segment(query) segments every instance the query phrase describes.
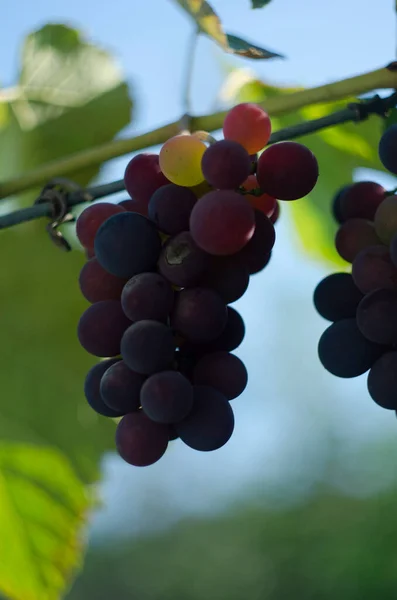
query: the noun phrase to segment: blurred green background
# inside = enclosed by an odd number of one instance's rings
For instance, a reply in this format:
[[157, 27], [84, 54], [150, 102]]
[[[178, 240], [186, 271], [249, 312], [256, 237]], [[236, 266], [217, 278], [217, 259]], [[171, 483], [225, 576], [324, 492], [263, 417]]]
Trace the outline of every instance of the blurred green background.
[[[66, 254], [52, 246], [45, 232], [45, 220], [1, 231], [0, 251], [3, 258], [0, 282], [2, 343], [0, 349], [0, 593], [13, 600], [176, 599], [306, 598], [395, 599], [397, 579], [397, 524], [394, 514], [397, 492], [395, 415], [377, 408], [367, 394], [365, 376], [343, 382], [323, 371], [316, 354], [317, 341], [327, 324], [313, 311], [312, 289], [327, 272], [350, 267], [337, 258], [332, 246], [335, 227], [330, 215], [330, 201], [337, 188], [350, 180], [373, 178], [392, 190], [396, 180], [382, 172], [377, 157], [377, 142], [384, 124], [375, 116], [365, 124], [340, 126], [303, 139], [318, 157], [321, 177], [312, 197], [283, 206], [272, 261], [264, 272], [252, 278], [247, 294], [235, 305], [244, 317], [248, 334], [236, 353], [246, 362], [250, 379], [245, 393], [233, 402], [237, 430], [223, 449], [207, 455], [194, 452], [177, 440], [160, 462], [144, 470], [125, 465], [114, 453], [114, 423], [95, 415], [86, 405], [82, 391], [85, 373], [96, 362], [77, 345], [76, 324], [86, 304], [79, 294], [77, 275], [85, 259], [74, 239], [73, 226], [64, 229], [75, 250]], [[0, 42], [0, 180], [6, 180], [53, 159], [123, 136], [131, 136], [181, 117], [185, 51], [194, 25], [176, 2], [153, 0], [103, 4], [61, 0], [55, 6], [46, 0], [29, 5], [17, 1], [8, 6]], [[212, 4], [229, 32], [287, 56], [287, 60], [253, 61], [226, 54], [205, 36], [199, 41], [192, 87], [194, 114], [210, 113], [244, 99], [256, 101], [303, 86], [314, 86], [381, 67], [395, 56], [393, 4], [335, 0], [329, 7], [312, 0], [272, 0], [261, 10], [252, 10], [249, 0], [215, 0]], [[130, 155], [73, 175], [82, 184], [120, 179]], [[335, 110], [346, 102], [310, 107], [273, 121], [274, 129]], [[0, 215], [32, 202], [39, 189], [0, 202]]]

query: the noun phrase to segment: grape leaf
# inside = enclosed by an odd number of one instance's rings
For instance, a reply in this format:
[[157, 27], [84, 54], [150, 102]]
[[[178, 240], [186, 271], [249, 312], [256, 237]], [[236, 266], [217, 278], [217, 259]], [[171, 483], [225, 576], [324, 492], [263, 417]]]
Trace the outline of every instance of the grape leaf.
[[[328, 262], [333, 266], [344, 268], [350, 266], [339, 257], [334, 247], [334, 238], [337, 227], [331, 213], [331, 204], [334, 193], [341, 187], [353, 180], [354, 171], [361, 167], [384, 171], [377, 154], [377, 149], [382, 127], [382, 120], [376, 115], [361, 124], [348, 123], [323, 130], [314, 134], [306, 135], [299, 140], [313, 151], [319, 163], [320, 173], [317, 185], [308, 197], [294, 202], [282, 202], [282, 209], [289, 210], [295, 225], [296, 234], [301, 246], [312, 258]], [[221, 97], [229, 102], [262, 102], [267, 98], [295, 91], [297, 89], [277, 88], [254, 78], [247, 79], [247, 72], [241, 69], [241, 86], [238, 85], [238, 71], [232, 72], [224, 85]], [[273, 131], [307, 120], [319, 118], [344, 107], [355, 99], [347, 98], [344, 102], [337, 102], [310, 106], [290, 114], [272, 119]]]
[[89, 502], [84, 487], [63, 455], [52, 448], [36, 447], [31, 445], [0, 443], [0, 526], [1, 534], [0, 557], [0, 592], [12, 600], [58, 600], [65, 590], [80, 564], [82, 555], [82, 527]]
[[251, 0], [251, 4], [253, 9], [261, 8], [265, 6], [270, 3], [271, 0]]
[[181, 7], [193, 18], [200, 30], [218, 43], [222, 48], [227, 49], [227, 39], [222, 27], [221, 21], [209, 3], [204, 0], [176, 0]]
[[227, 40], [232, 53], [241, 56], [248, 58], [257, 59], [284, 58], [283, 55], [264, 49], [241, 38], [237, 36], [231, 34], [227, 34]]
[[[0, 352], [2, 371], [2, 393], [0, 401], [0, 438], [8, 441], [29, 442], [54, 447], [64, 452], [84, 482], [91, 482], [98, 478], [100, 460], [104, 452], [114, 448], [114, 423], [93, 413], [85, 401], [83, 387], [85, 374], [97, 360], [79, 348], [76, 331], [79, 318], [88, 305], [79, 292], [78, 275], [85, 259], [80, 251], [63, 253], [50, 243], [45, 231], [46, 220], [42, 220], [1, 231], [0, 252], [8, 261], [0, 279], [2, 306], [0, 321], [4, 343]], [[102, 142], [110, 141], [130, 120], [131, 102], [121, 72], [109, 54], [82, 39], [77, 31], [61, 25], [48, 25], [27, 37], [23, 49], [20, 82], [16, 89], [16, 98], [8, 100], [6, 91], [0, 95], [0, 179], [15, 176], [40, 164]], [[6, 212], [20, 204], [32, 203], [39, 189], [19, 197], [2, 201], [0, 209]], [[98, 166], [82, 170], [73, 177], [81, 184], [87, 184], [99, 170]]]

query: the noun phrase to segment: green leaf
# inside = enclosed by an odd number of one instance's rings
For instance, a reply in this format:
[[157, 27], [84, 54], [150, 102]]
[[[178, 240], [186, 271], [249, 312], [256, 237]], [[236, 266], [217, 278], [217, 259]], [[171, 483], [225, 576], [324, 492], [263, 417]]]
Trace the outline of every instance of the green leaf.
[[[132, 104], [120, 68], [109, 54], [84, 40], [79, 32], [63, 25], [50, 24], [28, 36], [23, 47], [19, 82], [14, 99], [10, 101], [13, 117], [12, 133], [15, 156], [6, 171], [6, 176], [10, 177], [38, 165], [111, 140], [125, 126], [130, 122]], [[79, 171], [74, 178], [80, 183], [85, 184], [97, 174], [100, 167], [96, 166]], [[0, 175], [3, 170], [1, 164]]]
[[72, 577], [81, 563], [82, 555], [82, 527], [89, 502], [83, 486], [66, 459], [54, 449], [27, 445], [1, 443], [0, 448], [0, 528], [1, 534], [0, 557], [0, 592], [12, 600], [58, 600], [70, 583]]
[[264, 49], [241, 38], [227, 33], [227, 39], [231, 53], [248, 58], [255, 59], [285, 58], [283, 56], [274, 52]]
[[227, 50], [227, 39], [222, 27], [221, 21], [209, 3], [204, 0], [176, 0], [181, 7], [193, 18], [199, 30], [206, 34], [215, 41], [223, 48]]
[[[84, 398], [83, 387], [86, 373], [97, 360], [79, 348], [76, 331], [79, 318], [88, 305], [78, 289], [78, 274], [86, 259], [80, 251], [63, 253], [50, 242], [45, 230], [46, 219], [0, 231], [0, 254], [8, 259], [0, 280], [2, 303], [1, 324], [3, 339], [8, 341], [0, 350], [0, 360], [2, 367], [2, 393], [0, 401], [0, 439], [51, 446], [64, 452], [84, 483], [98, 479], [100, 459], [105, 451], [114, 449], [114, 423], [92, 411]], [[27, 37], [24, 47], [19, 87], [13, 88], [13, 94], [0, 92], [0, 177], [11, 177], [43, 163], [99, 143], [110, 141], [120, 129], [129, 122], [131, 103], [120, 69], [110, 55], [83, 40], [78, 32], [62, 25], [48, 25]], [[16, 199], [0, 202], [0, 210], [8, 211], [18, 204], [32, 203], [39, 189]], [[74, 179], [86, 185], [98, 171], [99, 166], [77, 172]]]
[[[360, 167], [385, 171], [378, 158], [377, 149], [382, 127], [382, 120], [374, 116], [360, 124], [347, 123], [323, 130], [317, 133], [304, 136], [299, 140], [314, 152], [319, 163], [320, 173], [317, 185], [308, 197], [294, 202], [282, 202], [282, 209], [289, 210], [295, 225], [296, 235], [301, 246], [313, 259], [325, 261], [339, 268], [348, 268], [350, 265], [341, 259], [334, 248], [334, 238], [337, 227], [331, 212], [331, 204], [333, 196], [340, 187], [352, 181], [355, 170]], [[292, 92], [297, 90], [275, 87], [253, 78], [247, 80], [247, 71], [241, 71], [241, 86], [238, 82], [238, 70], [230, 75], [230, 85], [226, 82], [221, 97], [229, 102], [242, 102], [246, 101], [261, 102], [269, 97]], [[284, 116], [272, 119], [273, 131], [301, 122], [319, 118], [344, 107], [354, 99], [348, 98], [343, 102], [314, 105]]]
[[251, 0], [251, 4], [253, 9], [261, 8], [265, 6], [270, 3], [271, 0]]

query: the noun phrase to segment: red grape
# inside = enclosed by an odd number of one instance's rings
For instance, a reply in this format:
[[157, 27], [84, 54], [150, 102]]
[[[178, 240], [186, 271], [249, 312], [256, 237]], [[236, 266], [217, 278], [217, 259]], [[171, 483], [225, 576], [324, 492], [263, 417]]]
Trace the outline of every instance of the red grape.
[[157, 321], [149, 320], [141, 320], [131, 325], [125, 332], [121, 341], [121, 354], [128, 367], [134, 371], [141, 374], [149, 375], [169, 368], [173, 361], [175, 346], [173, 335], [171, 329], [164, 324]]
[[208, 342], [217, 338], [222, 332], [226, 324], [227, 318], [227, 312], [225, 304], [217, 293], [209, 289], [197, 287], [183, 290], [177, 294], [171, 318], [171, 325], [179, 334], [187, 340], [194, 343]]
[[194, 384], [209, 386], [219, 391], [229, 400], [236, 398], [243, 392], [246, 387], [248, 379], [247, 371], [242, 361], [234, 355], [226, 352], [218, 352], [206, 355], [199, 361], [195, 367], [193, 377]]
[[83, 211], [78, 218], [76, 224], [76, 234], [80, 242], [85, 248], [90, 249], [94, 248], [94, 242], [96, 234], [100, 226], [111, 216], [120, 213], [124, 213], [125, 209], [120, 205], [104, 202], [92, 204]]
[[129, 194], [133, 199], [141, 204], [148, 204], [153, 193], [160, 187], [169, 183], [169, 181], [161, 171], [159, 161], [159, 155], [152, 153], [140, 153], [131, 159], [126, 168], [124, 176], [124, 180], [126, 189]]
[[253, 236], [255, 228], [255, 219], [254, 212], [248, 201], [241, 195], [233, 191], [223, 190], [210, 192], [198, 200], [191, 214], [190, 221], [190, 228], [191, 234], [197, 245], [210, 254], [219, 255], [231, 255], [242, 249]]
[[358, 253], [370, 246], [378, 245], [381, 243], [375, 231], [374, 225], [369, 221], [362, 219], [350, 219], [342, 224], [338, 230], [335, 237], [335, 242], [336, 250], [342, 258], [348, 262], [353, 262]]
[[103, 269], [96, 258], [92, 258], [82, 267], [79, 278], [79, 283], [82, 294], [89, 302], [94, 303], [103, 300], [119, 300], [121, 295], [122, 290], [127, 280], [114, 276]]
[[339, 201], [339, 213], [343, 222], [353, 218], [363, 218], [371, 221], [374, 219], [377, 208], [384, 199], [386, 194], [385, 188], [377, 183], [369, 181], [361, 181], [348, 186], [341, 195]]
[[185, 231], [169, 239], [164, 246], [159, 259], [158, 267], [160, 272], [168, 281], [177, 286], [184, 287], [198, 284], [209, 263], [211, 257], [197, 246], [193, 240], [189, 232]]
[[313, 153], [306, 147], [296, 142], [288, 141], [284, 142], [280, 142], [269, 147], [259, 157], [257, 169], [257, 178], [262, 191], [280, 200], [295, 200], [306, 196], [314, 187], [318, 178], [318, 163]]
[[271, 255], [271, 251], [274, 245], [276, 237], [274, 227], [270, 220], [261, 211], [255, 210], [255, 231], [251, 239], [241, 251], [235, 255], [240, 262], [248, 268], [250, 274], [254, 274], [262, 270], [269, 262]]
[[148, 212], [148, 202], [138, 201], [134, 199], [126, 199], [128, 200], [121, 201], [118, 206], [122, 206], [126, 211], [132, 212], [136, 212], [144, 216], [147, 216]]
[[125, 316], [119, 301], [111, 300], [104, 300], [91, 305], [83, 314], [80, 319], [78, 326], [78, 339], [83, 348], [88, 352], [99, 357], [110, 357], [120, 354], [120, 345], [122, 337], [127, 328], [131, 325], [131, 321]]
[[362, 250], [355, 258], [352, 265], [352, 276], [357, 287], [364, 293], [368, 293], [379, 288], [388, 288], [390, 289], [397, 288], [397, 269], [391, 260], [388, 248], [382, 245], [368, 247]]
[[378, 344], [397, 344], [397, 289], [378, 289], [368, 294], [363, 298], [358, 306], [356, 317], [358, 327], [363, 335], [369, 340]]
[[[265, 193], [258, 196], [251, 194], [246, 194], [245, 197], [250, 203], [253, 208], [259, 210], [269, 217], [274, 213], [277, 204], [277, 200], [273, 197]], [[256, 189], [259, 189], [259, 184], [255, 175], [250, 175], [245, 181], [242, 186], [244, 190], [249, 191]]]
[[271, 130], [271, 122], [267, 113], [258, 105], [251, 103], [241, 103], [230, 110], [226, 116], [223, 126], [223, 131], [225, 139], [232, 140], [239, 143], [246, 149], [249, 154], [253, 154], [258, 152], [265, 147], [270, 138]]

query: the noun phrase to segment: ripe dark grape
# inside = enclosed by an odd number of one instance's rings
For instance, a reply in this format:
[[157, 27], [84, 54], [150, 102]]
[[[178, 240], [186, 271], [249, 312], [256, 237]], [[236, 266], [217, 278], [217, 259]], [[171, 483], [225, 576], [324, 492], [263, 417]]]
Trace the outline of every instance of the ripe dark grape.
[[177, 423], [186, 417], [192, 408], [193, 404], [193, 388], [188, 379], [176, 371], [162, 371], [164, 372], [154, 374], [148, 378], [142, 388], [140, 397], [143, 410], [149, 418], [156, 422], [171, 424]]
[[343, 223], [338, 230], [335, 237], [335, 245], [338, 252], [341, 257], [348, 262], [352, 263], [357, 255], [365, 248], [376, 245], [381, 243], [375, 231], [374, 225], [369, 221], [362, 219], [350, 219]]
[[164, 246], [161, 253], [158, 265], [159, 271], [168, 281], [177, 286], [183, 287], [197, 285], [201, 279], [209, 264], [211, 257], [205, 252], [197, 246], [189, 232], [185, 231], [169, 239]]
[[390, 243], [392, 239], [397, 233], [397, 195], [392, 195], [385, 198], [376, 211], [374, 221], [376, 233], [381, 241], [386, 244]]
[[190, 215], [197, 199], [193, 191], [188, 188], [172, 184], [168, 184], [160, 188], [154, 193], [149, 202], [148, 213], [149, 217], [162, 232], [172, 235], [188, 230]]
[[397, 175], [397, 125], [393, 124], [384, 132], [380, 140], [378, 149], [379, 153], [379, 157], [384, 167], [393, 174]]
[[121, 341], [121, 354], [125, 362], [132, 370], [142, 374], [149, 375], [169, 368], [173, 360], [175, 347], [173, 335], [171, 329], [165, 325], [159, 322], [150, 320], [142, 320], [131, 325], [125, 332]]
[[179, 438], [179, 436], [174, 426], [175, 425], [168, 425], [169, 435], [169, 441], [173, 441]]
[[135, 200], [136, 199], [129, 199], [119, 202], [119, 206], [121, 206], [127, 211], [132, 212], [136, 212], [144, 216], [147, 216], [148, 212], [148, 206], [147, 202]]
[[154, 224], [140, 214], [123, 211], [123, 213], [111, 217], [101, 225], [95, 238], [95, 251], [97, 259], [104, 269], [116, 276], [124, 278], [129, 278], [139, 273], [150, 271], [155, 268], [161, 249], [161, 240]]
[[194, 403], [193, 408], [186, 418], [174, 426], [181, 439], [185, 444], [194, 449], [200, 451], [212, 451], [218, 449], [227, 443], [233, 433], [234, 427], [234, 418], [233, 411], [227, 399], [219, 391], [207, 386], [194, 386]]
[[174, 292], [170, 284], [160, 275], [156, 273], [141, 273], [131, 278], [125, 285], [122, 292], [121, 299], [122, 307], [125, 313], [131, 321], [148, 320], [152, 320], [165, 321], [169, 315], [173, 306], [174, 296]]
[[375, 363], [369, 371], [367, 383], [369, 392], [372, 398], [377, 404], [383, 408], [393, 410], [397, 410], [397, 351], [384, 353]]
[[275, 144], [266, 148], [258, 159], [257, 174], [257, 178], [262, 191], [280, 200], [295, 200], [303, 197], [310, 193], [316, 184], [318, 177], [318, 163], [313, 153], [306, 147], [296, 142], [288, 141]]
[[255, 231], [251, 239], [241, 251], [235, 257], [247, 267], [251, 275], [260, 272], [268, 263], [271, 256], [271, 251], [274, 245], [276, 237], [275, 230], [271, 220], [264, 215], [261, 211], [255, 209]]
[[242, 249], [253, 236], [255, 228], [255, 219], [254, 212], [248, 201], [241, 195], [234, 191], [224, 190], [216, 190], [205, 195], [197, 201], [190, 218], [190, 232], [197, 245], [210, 254], [219, 255], [231, 255]]
[[334, 196], [332, 202], [332, 213], [337, 223], [342, 224], [345, 220], [342, 215], [341, 210], [341, 200], [342, 196], [351, 186], [351, 184], [348, 184], [339, 189]]
[[339, 272], [341, 273], [334, 273], [324, 278], [317, 286], [315, 290], [313, 299], [316, 310], [322, 317], [330, 321], [335, 321], [355, 317], [357, 307], [363, 295], [354, 282], [352, 276], [348, 273]]
[[140, 391], [146, 378], [143, 375], [136, 373], [129, 368], [122, 359], [106, 370], [100, 382], [100, 393], [105, 403], [112, 409], [124, 415], [128, 413], [137, 411], [140, 406]]
[[386, 191], [384, 187], [374, 182], [368, 181], [361, 181], [348, 186], [341, 196], [339, 203], [339, 211], [343, 222], [353, 218], [361, 218], [373, 221], [378, 207], [385, 197]]
[[[258, 210], [264, 213], [268, 218], [272, 215], [276, 208], [277, 200], [273, 197], [265, 193], [263, 193], [259, 196], [252, 194], [245, 194], [245, 197], [249, 202], [253, 208]], [[251, 175], [243, 182], [242, 188], [246, 191], [250, 191], [254, 190], [259, 189], [259, 184], [255, 175]]]
[[88, 260], [95, 257], [95, 253], [93, 248], [87, 248], [89, 249], [85, 249], [85, 255]]
[[384, 346], [369, 341], [360, 331], [357, 325], [356, 320], [352, 318], [338, 321], [329, 326], [321, 336], [318, 347], [318, 352], [319, 358], [324, 368], [337, 377], [346, 378], [351, 378], [356, 377], [368, 371], [384, 351]]
[[127, 328], [131, 325], [131, 321], [127, 318], [122, 309], [121, 302], [113, 300], [104, 300], [96, 303], [90, 306], [81, 316], [78, 326], [78, 339], [83, 348], [88, 352], [99, 357], [112, 357], [120, 354], [120, 345], [122, 337]]
[[169, 430], [167, 425], [156, 423], [151, 420], [141, 411], [128, 414], [122, 418], [116, 429], [116, 444], [117, 450], [123, 460], [132, 465], [141, 467], [150, 465], [158, 461], [164, 454], [167, 448], [169, 440]]
[[174, 307], [171, 317], [171, 325], [173, 329], [188, 341], [194, 343], [208, 342], [217, 338], [222, 332], [225, 327], [227, 320], [227, 310], [225, 304], [217, 293], [210, 289], [197, 287], [183, 290], [176, 295]]
[[368, 339], [379, 344], [397, 344], [397, 290], [393, 289], [378, 289], [366, 295], [361, 301], [357, 309], [357, 324], [362, 334]]
[[94, 248], [94, 242], [96, 234], [100, 226], [110, 217], [116, 214], [125, 212], [125, 209], [120, 205], [104, 202], [100, 202], [91, 205], [84, 210], [77, 219], [76, 226], [76, 234], [80, 242], [85, 248], [90, 249]]
[[96, 258], [92, 258], [82, 267], [79, 278], [79, 284], [82, 294], [89, 302], [94, 303], [103, 300], [119, 300], [121, 295], [122, 290], [127, 280], [114, 276], [103, 269]]
[[275, 208], [274, 210], [269, 217], [270, 220], [273, 225], [278, 221], [280, 214], [280, 204], [277, 200], [276, 202]]
[[180, 349], [176, 351], [174, 356], [175, 362], [175, 368], [190, 381], [193, 381], [193, 375], [194, 369], [199, 359], [195, 352], [194, 353], [195, 348], [190, 345], [186, 345], [186, 351], [184, 351], [185, 345]]
[[228, 113], [225, 118], [223, 126], [223, 131], [225, 139], [237, 142], [243, 146], [250, 154], [257, 153], [265, 147], [271, 135], [271, 122], [267, 113], [258, 105], [251, 103], [242, 103], [233, 107]]
[[169, 183], [169, 181], [161, 171], [159, 161], [159, 155], [152, 153], [141, 153], [131, 159], [126, 168], [124, 176], [124, 181], [126, 189], [130, 196], [137, 202], [148, 205], [151, 197], [158, 188]]
[[388, 247], [381, 245], [367, 247], [359, 253], [353, 261], [352, 270], [352, 275], [355, 283], [360, 290], [365, 294], [379, 288], [397, 289], [397, 267], [392, 263]]
[[225, 352], [219, 352], [206, 355], [198, 362], [194, 370], [193, 380], [195, 385], [202, 385], [211, 387], [219, 391], [229, 400], [231, 400], [239, 396], [245, 389], [248, 381], [248, 375], [244, 364], [239, 358], [232, 354]]
[[251, 168], [250, 173], [252, 174], [256, 173], [257, 164], [258, 160], [258, 154], [256, 153], [252, 153], [254, 154], [250, 154]]
[[122, 411], [115, 410], [109, 407], [104, 401], [100, 392], [100, 385], [102, 377], [111, 366], [116, 364], [120, 360], [117, 358], [111, 358], [102, 361], [93, 366], [89, 371], [86, 377], [84, 385], [84, 394], [89, 404], [94, 411], [103, 416], [115, 418], [123, 415]]
[[210, 288], [216, 291], [226, 304], [234, 302], [243, 296], [247, 289], [249, 284], [249, 272], [247, 267], [242, 261], [236, 260], [235, 255], [228, 257], [213, 257], [209, 267], [200, 281], [200, 286]]
[[251, 171], [251, 161], [250, 156], [242, 145], [232, 140], [224, 139], [209, 146], [206, 150], [203, 155], [201, 164], [204, 177], [213, 187], [220, 189], [236, 189], [246, 180]]
[[210, 353], [222, 351], [230, 352], [236, 349], [243, 341], [245, 334], [245, 323], [240, 315], [233, 307], [227, 306], [227, 320], [226, 325], [222, 333], [214, 340], [205, 344], [193, 344], [186, 342], [182, 344], [180, 353], [184, 359], [187, 358], [187, 364], [184, 368], [188, 369], [195, 366], [196, 362], [196, 358]]

